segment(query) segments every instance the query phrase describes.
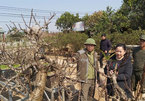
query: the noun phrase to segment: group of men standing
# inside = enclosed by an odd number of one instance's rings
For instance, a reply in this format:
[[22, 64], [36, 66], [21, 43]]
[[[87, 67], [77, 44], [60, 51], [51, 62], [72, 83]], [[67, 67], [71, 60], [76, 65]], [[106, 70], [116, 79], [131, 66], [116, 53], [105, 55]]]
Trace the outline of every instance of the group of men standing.
[[[103, 68], [103, 62], [102, 62], [104, 55], [109, 55], [109, 51], [111, 48], [111, 42], [107, 39], [106, 38], [106, 34], [102, 34], [101, 36], [100, 49], [101, 50], [100, 55], [100, 60], [99, 58], [98, 60], [98, 55], [96, 51], [95, 53], [95, 48], [96, 44], [95, 40], [91, 38], [88, 38], [84, 44], [85, 46], [85, 48], [77, 52], [76, 58], [77, 62], [77, 67], [78, 75], [79, 80], [81, 80], [81, 101], [93, 101], [94, 96], [95, 88], [96, 83], [98, 83], [98, 72], [99, 70], [98, 61], [99, 59], [100, 64], [100, 67]], [[133, 50], [133, 60], [134, 58], [133, 67], [133, 74], [135, 78], [135, 84], [134, 88], [136, 88], [137, 83], [141, 81], [144, 77], [145, 75], [143, 74], [145, 71], [144, 67], [145, 61], [145, 35], [141, 35], [140, 40], [140, 46], [138, 47]], [[144, 78], [143, 83], [141, 86], [143, 89], [142, 88], [142, 93], [145, 94], [145, 80]], [[145, 95], [144, 96], [145, 98]]]

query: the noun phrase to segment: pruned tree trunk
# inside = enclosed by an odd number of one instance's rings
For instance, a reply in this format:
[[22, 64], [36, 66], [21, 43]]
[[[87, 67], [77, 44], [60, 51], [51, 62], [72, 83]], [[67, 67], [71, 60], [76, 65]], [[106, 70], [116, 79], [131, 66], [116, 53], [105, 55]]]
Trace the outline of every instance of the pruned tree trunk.
[[28, 101], [42, 101], [43, 97], [43, 95], [45, 87], [47, 74], [46, 69], [42, 69], [37, 73], [36, 77], [36, 81], [35, 82], [36, 88], [34, 88], [34, 90], [30, 95], [30, 97]]
[[116, 77], [117, 78], [115, 74], [113, 74], [112, 77], [113, 82], [114, 86], [114, 87], [119, 93], [124, 100], [128, 99], [127, 98], [127, 97], [124, 90], [122, 88], [121, 89], [117, 83]]

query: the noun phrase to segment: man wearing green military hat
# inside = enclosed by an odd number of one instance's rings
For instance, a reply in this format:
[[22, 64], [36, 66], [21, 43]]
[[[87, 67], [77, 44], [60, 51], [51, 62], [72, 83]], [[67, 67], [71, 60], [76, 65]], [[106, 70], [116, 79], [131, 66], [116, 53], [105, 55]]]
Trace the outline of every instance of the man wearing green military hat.
[[[137, 85], [141, 80], [142, 82], [141, 87], [142, 87], [141, 91], [143, 99], [145, 100], [145, 79], [144, 75], [145, 77], [145, 35], [141, 35], [140, 38], [140, 46], [135, 48], [133, 51], [133, 57], [134, 61], [133, 66], [133, 74], [135, 78], [134, 79], [135, 83], [134, 86], [134, 90], [136, 90]], [[142, 79], [144, 78], [144, 80]]]
[[84, 44], [85, 46], [85, 48], [77, 52], [76, 56], [75, 57], [76, 61], [77, 59], [77, 74], [78, 78], [81, 82], [80, 88], [81, 94], [81, 101], [92, 101], [94, 98], [95, 88], [97, 76], [98, 64], [98, 56], [97, 52], [94, 51], [96, 44], [95, 40], [91, 38], [88, 38]]

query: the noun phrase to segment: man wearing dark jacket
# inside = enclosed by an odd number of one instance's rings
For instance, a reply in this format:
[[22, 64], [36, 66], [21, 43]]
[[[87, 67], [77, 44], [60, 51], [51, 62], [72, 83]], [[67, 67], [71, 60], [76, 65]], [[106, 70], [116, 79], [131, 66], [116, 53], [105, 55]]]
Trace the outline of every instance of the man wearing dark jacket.
[[103, 68], [103, 60], [104, 56], [103, 53], [106, 55], [110, 54], [109, 53], [110, 48], [111, 50], [111, 42], [107, 39], [106, 38], [106, 34], [102, 34], [101, 36], [100, 49], [101, 50], [100, 57], [100, 67]]

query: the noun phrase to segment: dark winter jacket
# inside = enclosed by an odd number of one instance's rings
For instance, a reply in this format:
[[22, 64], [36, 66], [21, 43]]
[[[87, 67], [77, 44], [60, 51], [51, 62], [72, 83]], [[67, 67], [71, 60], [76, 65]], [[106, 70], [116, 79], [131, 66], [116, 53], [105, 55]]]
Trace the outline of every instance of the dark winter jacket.
[[109, 51], [111, 48], [111, 42], [107, 39], [103, 40], [101, 40], [100, 45], [100, 51], [101, 49], [104, 53], [105, 50]]
[[[111, 70], [113, 70], [117, 72], [117, 82], [120, 87], [125, 91], [128, 97], [131, 97], [131, 92], [129, 91], [131, 86], [131, 80], [132, 72], [133, 68], [131, 62], [131, 57], [126, 55], [122, 60], [116, 60], [116, 56], [111, 57], [113, 58], [108, 62], [108, 67], [106, 66], [105, 70], [106, 74], [108, 70], [108, 72]], [[107, 85], [108, 92], [111, 95], [115, 95], [113, 93], [115, 92], [113, 91], [112, 90], [112, 85], [108, 85], [112, 82], [111, 81], [109, 78], [107, 81], [108, 87]], [[116, 62], [118, 64], [116, 69], [115, 70], [115, 66]]]

